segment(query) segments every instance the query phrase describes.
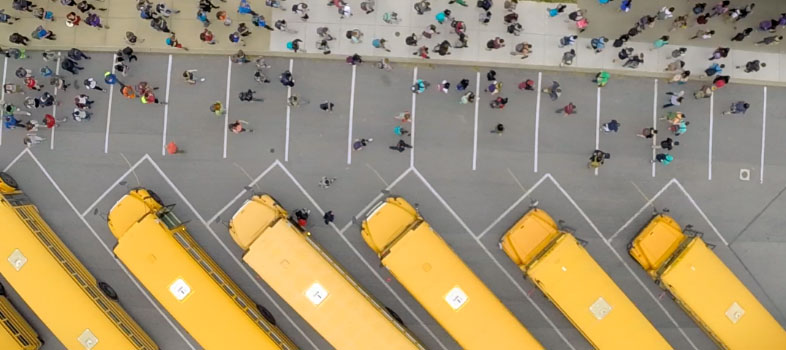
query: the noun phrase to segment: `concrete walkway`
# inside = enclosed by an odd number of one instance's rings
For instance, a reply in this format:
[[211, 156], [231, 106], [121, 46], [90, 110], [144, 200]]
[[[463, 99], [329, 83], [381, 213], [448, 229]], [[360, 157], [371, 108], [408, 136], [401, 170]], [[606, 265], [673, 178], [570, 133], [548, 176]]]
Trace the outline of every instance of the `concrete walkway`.
[[[276, 20], [285, 19], [296, 34], [260, 29], [250, 24], [250, 16], [237, 14], [238, 0], [214, 1], [228, 12], [233, 22], [231, 26], [224, 26], [215, 19], [216, 9], [209, 15], [213, 22], [209, 27], [217, 39], [217, 45], [209, 45], [199, 41], [199, 34], [205, 27], [196, 19], [197, 1], [183, 1], [165, 0], [169, 4], [182, 12], [171, 17], [169, 24], [182, 44], [196, 54], [229, 54], [241, 49], [250, 54], [291, 55], [285, 43], [297, 38], [303, 40], [307, 53], [296, 54], [300, 56], [326, 57], [316, 50], [316, 27], [327, 26], [337, 39], [331, 43], [331, 58], [341, 59], [353, 53], [361, 54], [368, 59], [385, 56], [397, 61], [424, 61], [412, 55], [416, 48], [405, 45], [404, 38], [413, 33], [421, 33], [428, 25], [436, 23], [434, 15], [445, 8], [433, 5], [433, 10], [421, 16], [412, 11], [415, 0], [397, 1], [377, 1], [377, 11], [367, 15], [360, 8], [360, 0], [349, 0], [354, 16], [340, 20], [336, 8], [325, 6], [325, 1], [308, 1], [311, 9], [309, 22], [303, 22], [290, 10], [293, 0], [285, 1], [288, 11], [272, 10], [261, 1], [253, 2], [254, 10], [264, 15], [272, 26]], [[478, 22], [479, 8], [448, 5], [456, 18], [464, 21], [468, 25], [469, 48], [451, 50], [451, 55], [442, 57], [432, 52], [430, 63], [485, 65], [590, 71], [604, 69], [617, 74], [663, 77], [672, 76], [663, 70], [670, 61], [669, 53], [678, 46], [667, 46], [652, 52], [650, 42], [630, 42], [629, 46], [645, 54], [645, 63], [633, 70], [612, 62], [618, 51], [609, 45], [604, 52], [597, 54], [587, 48], [590, 38], [580, 38], [576, 45], [577, 56], [572, 67], [560, 68], [559, 63], [565, 48], [558, 48], [559, 37], [576, 33], [575, 25], [567, 20], [567, 14], [577, 8], [573, 4], [559, 17], [549, 19], [545, 9], [553, 4], [524, 1], [518, 5], [519, 22], [524, 25], [523, 35], [516, 37], [505, 32], [503, 0], [494, 3], [492, 22], [485, 26]], [[110, 29], [95, 29], [83, 24], [74, 28], [65, 27], [64, 20], [66, 13], [76, 9], [45, 1], [37, 2], [54, 12], [56, 21], [42, 24], [57, 34], [57, 41], [32, 39], [29, 49], [65, 49], [76, 46], [86, 50], [113, 51], [126, 45], [124, 41], [126, 31], [132, 31], [143, 41], [134, 46], [137, 51], [170, 53], [182, 51], [165, 46], [166, 34], [153, 30], [147, 21], [141, 19], [132, 0], [106, 0], [95, 2], [98, 7], [107, 7], [107, 11], [99, 13]], [[731, 74], [733, 82], [775, 85], [786, 85], [786, 54], [733, 49], [728, 58], [716, 62], [727, 64], [723, 74]], [[26, 13], [21, 14], [11, 8], [11, 0], [0, 0], [0, 8], [22, 19], [12, 26], [1, 25], [0, 46], [9, 47], [8, 36], [15, 31], [27, 36], [43, 22]], [[707, 59], [713, 47], [688, 46], [686, 66], [697, 80], [710, 63]], [[246, 22], [254, 33], [246, 39], [247, 46], [229, 43], [228, 37], [240, 22]], [[456, 36], [449, 33], [450, 27], [446, 24], [438, 27], [441, 34], [429, 39], [420, 38], [419, 45], [433, 46], [445, 39], [455, 41]], [[768, 65], [756, 73], [746, 73], [733, 67], [757, 58]], [[512, 48], [522, 41], [533, 45], [534, 52], [526, 59], [511, 55]], [[497, 36], [504, 38], [507, 46], [499, 50], [487, 51], [484, 44]], [[353, 44], [345, 37], [345, 31], [360, 29], [364, 34], [363, 43]], [[397, 11], [401, 22], [394, 25], [382, 21], [383, 13]], [[370, 44], [374, 38], [387, 38], [390, 54]], [[619, 32], [607, 34], [610, 39]], [[624, 28], [631, 26], [626, 22]]]

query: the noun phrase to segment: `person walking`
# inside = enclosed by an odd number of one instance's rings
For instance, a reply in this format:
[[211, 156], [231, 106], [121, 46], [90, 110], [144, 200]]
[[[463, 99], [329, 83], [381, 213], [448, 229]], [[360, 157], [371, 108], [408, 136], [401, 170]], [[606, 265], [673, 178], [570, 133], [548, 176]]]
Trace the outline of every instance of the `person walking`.
[[601, 150], [595, 149], [589, 158], [588, 168], [596, 169], [602, 166], [605, 162], [605, 160], [610, 158], [610, 153], [605, 152]]
[[353, 142], [353, 150], [357, 151], [361, 150], [373, 141], [373, 138], [363, 138], [359, 139], [355, 139]]
[[228, 128], [231, 132], [235, 134], [239, 134], [248, 131], [249, 133], [253, 133], [253, 129], [247, 129], [243, 126], [248, 124], [248, 122], [244, 120], [237, 120], [228, 124]]
[[651, 127], [647, 127], [649, 128], [645, 128], [639, 133], [636, 136], [647, 139], [650, 139], [656, 136], [658, 132], [655, 128]]
[[334, 214], [332, 210], [325, 212], [325, 215], [324, 213], [323, 218], [325, 225], [328, 225], [334, 222], [335, 218]]
[[[758, 72], [761, 68], [766, 67], [766, 63], [762, 62], [759, 61], [761, 60], [755, 59], [757, 60], [752, 60], [747, 62], [744, 67], [744, 71], [745, 73], [749, 73]], [[737, 69], [743, 68], [740, 66], [736, 66]]]
[[191, 85], [195, 85], [198, 82], [203, 82], [207, 79], [203, 77], [196, 77], [194, 73], [195, 73], [199, 70], [196, 69], [188, 69], [183, 72], [183, 77], [185, 80], [185, 82]]
[[225, 111], [221, 102], [217, 101], [210, 105], [209, 110], [219, 117], [223, 115], [224, 115]]
[[577, 113], [577, 109], [576, 105], [571, 102], [568, 103], [568, 104], [561, 108], [557, 110], [556, 109], [556, 113], [561, 113], [565, 116], [569, 116]]
[[669, 102], [663, 105], [663, 108], [667, 108], [675, 106], [680, 106], [683, 100], [684, 92], [684, 90], [682, 90], [678, 93], [670, 92], [665, 92], [669, 99]]
[[96, 79], [90, 78], [86, 78], [83, 82], [84, 87], [88, 90], [97, 90], [102, 92], [105, 93], [107, 92], [104, 88], [100, 87], [95, 80]]
[[669, 137], [660, 142], [659, 145], [653, 145], [652, 148], [655, 149], [663, 149], [668, 151], [672, 150], [674, 146], [678, 146], [680, 144], [679, 141], [676, 141]]
[[756, 46], [763, 45], [768, 45], [766, 46], [772, 45], [776, 45], [780, 43], [784, 37], [781, 35], [778, 36], [769, 36], [764, 38], [760, 41], [755, 43]]
[[505, 127], [502, 123], [498, 123], [490, 132], [499, 136], [502, 135], [505, 129]]
[[388, 147], [390, 148], [390, 149], [398, 151], [399, 153], [403, 152], [408, 148], [412, 148], [412, 146], [404, 141], [403, 139], [400, 139], [396, 145]]
[[738, 101], [733, 103], [732, 103], [729, 109], [728, 110], [723, 112], [722, 115], [739, 114], [745, 114], [749, 107], [750, 107], [749, 103], [748, 103], [744, 101]]
[[257, 98], [253, 95], [257, 92], [256, 91], [249, 89], [248, 90], [240, 92], [238, 98], [239, 96], [240, 101], [247, 102], [264, 102], [264, 98]]
[[605, 123], [601, 125], [601, 129], [605, 134], [612, 133], [617, 133], [619, 130], [620, 125], [621, 127], [621, 123], [614, 119], [613, 119], [609, 122]]
[[657, 153], [654, 160], [653, 158], [650, 163], [659, 163], [663, 165], [667, 165], [671, 163], [673, 161], [674, 157], [671, 155], [667, 153]]

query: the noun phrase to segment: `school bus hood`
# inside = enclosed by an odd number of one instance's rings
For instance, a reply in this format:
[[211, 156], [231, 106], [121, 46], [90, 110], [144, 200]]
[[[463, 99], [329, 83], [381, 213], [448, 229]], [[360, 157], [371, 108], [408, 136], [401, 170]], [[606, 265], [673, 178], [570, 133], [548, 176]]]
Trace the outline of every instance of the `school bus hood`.
[[230, 221], [229, 226], [230, 235], [233, 239], [243, 250], [247, 250], [265, 229], [275, 224], [278, 219], [287, 217], [287, 212], [277, 204], [273, 198], [266, 194], [255, 196], [245, 202], [243, 206], [236, 212]]
[[680, 244], [686, 237], [683, 233], [679, 224], [673, 218], [660, 214], [654, 217], [632, 242], [630, 248], [630, 254], [643, 268], [651, 274], [658, 270], [661, 266], [678, 248]]
[[362, 237], [371, 248], [378, 254], [384, 251], [386, 247], [405, 231], [411, 224], [420, 218], [414, 207], [401, 197], [389, 197], [371, 210], [362, 224]]
[[536, 208], [529, 211], [504, 234], [500, 242], [502, 250], [521, 268], [525, 269], [532, 261], [559, 233], [558, 228], [555, 222], [545, 211]]

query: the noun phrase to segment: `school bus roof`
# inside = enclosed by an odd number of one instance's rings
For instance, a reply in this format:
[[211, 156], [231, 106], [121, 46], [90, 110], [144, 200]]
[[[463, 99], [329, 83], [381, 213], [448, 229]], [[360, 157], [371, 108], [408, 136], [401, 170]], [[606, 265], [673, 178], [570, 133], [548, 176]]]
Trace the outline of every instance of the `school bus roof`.
[[724, 348], [733, 350], [762, 349], [786, 349], [786, 332], [736, 276], [699, 237], [693, 237], [676, 259], [672, 261], [660, 276], [662, 282], [698, 322]]
[[[457, 342], [463, 349], [542, 349], [542, 347], [499, 300], [432, 229], [424, 220], [397, 238], [382, 258], [382, 262], [398, 280]], [[386, 214], [379, 211], [377, 215]]]
[[659, 214], [654, 217], [650, 221], [633, 241], [631, 245], [630, 252], [631, 256], [652, 276], [661, 266], [678, 248], [680, 244], [686, 237], [683, 233], [679, 224], [672, 218], [666, 215]]
[[536, 208], [529, 211], [504, 234], [500, 242], [502, 249], [522, 270], [526, 270], [527, 266], [559, 233], [556, 223], [545, 211]]
[[159, 219], [151, 213], [138, 221], [120, 237], [113, 251], [135, 276], [158, 301], [205, 350], [235, 349], [278, 349], [277, 345], [244, 313], [219, 285], [215, 283], [199, 264], [181, 245]]
[[413, 206], [400, 197], [389, 197], [384, 201], [379, 203], [370, 212], [362, 224], [362, 236], [368, 245], [378, 254], [382, 253], [386, 248], [390, 244], [398, 237], [413, 223], [419, 219], [419, 215]]
[[[312, 241], [287, 220], [278, 220], [254, 240], [242, 259], [305, 320], [336, 349], [387, 349], [391, 350], [422, 349], [395, 321], [384, 315], [380, 305], [374, 304], [355, 282]], [[253, 221], [253, 217], [244, 218], [255, 211], [245, 211], [236, 215], [235, 220], [244, 220]], [[267, 220], [261, 218], [260, 223]]]
[[255, 196], [245, 202], [243, 206], [234, 214], [230, 222], [229, 227], [230, 235], [239, 246], [245, 250], [253, 243], [262, 232], [266, 228], [272, 224], [279, 218], [287, 218], [287, 212], [277, 204], [273, 198], [266, 194]]
[[672, 348], [623, 292], [570, 233], [562, 233], [543, 255], [529, 265], [527, 275], [566, 316], [595, 348], [605, 350], [644, 349], [659, 350]]

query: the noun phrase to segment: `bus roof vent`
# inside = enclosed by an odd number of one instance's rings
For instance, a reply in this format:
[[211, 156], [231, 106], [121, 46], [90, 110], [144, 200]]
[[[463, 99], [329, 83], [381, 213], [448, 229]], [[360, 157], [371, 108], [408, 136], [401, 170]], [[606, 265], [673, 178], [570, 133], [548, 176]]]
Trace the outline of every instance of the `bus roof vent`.
[[733, 324], [736, 324], [744, 314], [746, 312], [745, 311], [737, 302], [733, 302], [730, 307], [726, 310], [725, 314], [730, 320]]
[[96, 346], [98, 342], [98, 340], [95, 336], [89, 329], [85, 329], [85, 331], [78, 337], [78, 341], [83, 345], [85, 350], [90, 350]]
[[9, 263], [17, 270], [15, 271], [20, 271], [22, 267], [26, 264], [27, 260], [26, 255], [25, 257], [19, 249], [15, 249], [8, 258]]
[[607, 303], [604, 298], [600, 297], [590, 306], [589, 309], [597, 320], [601, 320], [607, 316], [610, 312], [612, 310], [612, 306]]

